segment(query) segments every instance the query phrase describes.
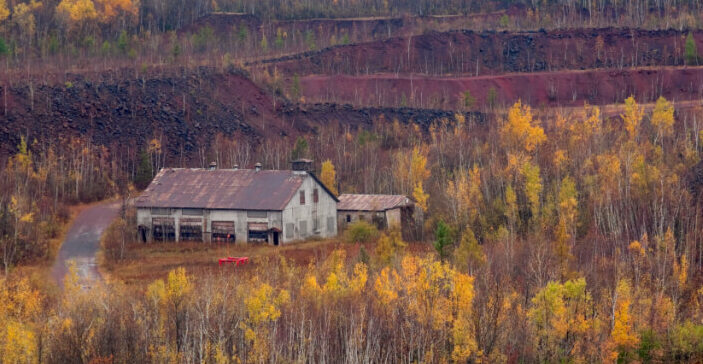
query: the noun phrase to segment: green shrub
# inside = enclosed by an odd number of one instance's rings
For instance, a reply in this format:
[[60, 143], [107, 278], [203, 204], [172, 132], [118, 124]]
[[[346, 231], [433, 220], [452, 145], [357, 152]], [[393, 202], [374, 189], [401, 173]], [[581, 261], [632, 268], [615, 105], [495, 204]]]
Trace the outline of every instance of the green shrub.
[[345, 241], [352, 243], [363, 243], [370, 242], [374, 240], [378, 237], [378, 232], [377, 228], [373, 225], [365, 221], [358, 221], [349, 225], [347, 229], [344, 234]]
[[698, 65], [698, 52], [695, 40], [692, 35], [692, 33], [689, 33], [686, 39], [685, 44], [685, 61], [687, 65]]

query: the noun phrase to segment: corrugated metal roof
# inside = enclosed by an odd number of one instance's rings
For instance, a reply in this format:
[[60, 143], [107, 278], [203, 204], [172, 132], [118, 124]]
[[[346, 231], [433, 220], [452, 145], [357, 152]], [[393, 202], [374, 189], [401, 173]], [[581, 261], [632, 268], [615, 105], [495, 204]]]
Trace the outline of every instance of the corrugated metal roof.
[[229, 169], [210, 170], [204, 169], [191, 169], [167, 168], [160, 171], [140, 197], [136, 199], [136, 207], [190, 208], [253, 210], [261, 210], [278, 211], [283, 210], [303, 182], [305, 175], [286, 170], [263, 170], [259, 171], [244, 169], [237, 170]]
[[339, 201], [337, 207], [338, 211], [383, 211], [412, 204], [412, 201], [407, 196], [399, 195], [360, 194], [343, 194], [338, 197]]

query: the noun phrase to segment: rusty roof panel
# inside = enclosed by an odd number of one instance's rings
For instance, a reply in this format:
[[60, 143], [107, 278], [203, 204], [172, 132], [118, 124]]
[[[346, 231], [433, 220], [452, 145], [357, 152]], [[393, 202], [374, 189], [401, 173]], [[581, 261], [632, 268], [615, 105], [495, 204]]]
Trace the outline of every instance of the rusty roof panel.
[[338, 211], [383, 211], [399, 207], [409, 206], [413, 203], [407, 196], [399, 195], [360, 194], [343, 194], [339, 196], [339, 202], [337, 206]]
[[283, 210], [303, 182], [305, 175], [295, 174], [291, 171], [283, 170], [263, 170], [259, 171], [243, 169], [238, 170], [226, 169], [215, 170], [197, 169], [165, 168], [161, 170], [142, 194], [136, 201], [136, 207], [190, 208], [253, 210], [261, 210], [278, 211]]

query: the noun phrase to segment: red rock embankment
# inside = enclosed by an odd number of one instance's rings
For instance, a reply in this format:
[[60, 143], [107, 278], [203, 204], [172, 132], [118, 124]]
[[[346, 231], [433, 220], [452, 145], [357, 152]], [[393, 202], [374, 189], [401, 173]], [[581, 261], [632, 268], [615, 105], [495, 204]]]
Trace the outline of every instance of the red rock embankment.
[[592, 104], [602, 104], [619, 103], [632, 94], [642, 102], [652, 101], [662, 95], [671, 100], [695, 100], [703, 97], [703, 67], [659, 67], [661, 68], [615, 69], [527, 73], [472, 77], [432, 77], [417, 75], [397, 77], [391, 74], [360, 76], [337, 75], [331, 76], [308, 76], [300, 78], [301, 91], [308, 102], [336, 102], [356, 105], [393, 106], [403, 105], [447, 109], [456, 109], [462, 107], [464, 102], [464, 92], [468, 91], [475, 101], [474, 106], [478, 107], [493, 102], [500, 104], [512, 103], [519, 99], [533, 105], [560, 106], [581, 105], [585, 102]]

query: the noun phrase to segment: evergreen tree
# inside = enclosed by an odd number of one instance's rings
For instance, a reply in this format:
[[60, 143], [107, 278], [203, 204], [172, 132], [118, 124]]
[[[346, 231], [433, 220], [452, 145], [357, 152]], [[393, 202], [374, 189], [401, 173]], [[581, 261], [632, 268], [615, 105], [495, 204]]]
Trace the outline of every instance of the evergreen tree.
[[449, 226], [442, 220], [440, 220], [437, 225], [435, 232], [435, 238], [434, 247], [442, 261], [448, 256], [447, 247], [451, 244], [450, 231]]
[[153, 169], [147, 153], [145, 150], [142, 150], [139, 155], [140, 162], [137, 169], [137, 173], [134, 181], [136, 188], [143, 189], [147, 187], [151, 181], [153, 177]]
[[296, 141], [296, 143], [291, 153], [291, 158], [292, 160], [296, 160], [301, 158], [305, 158], [307, 155], [308, 148], [308, 144], [304, 137], [298, 137]]

